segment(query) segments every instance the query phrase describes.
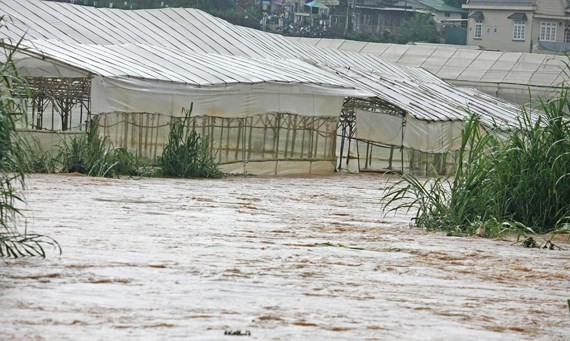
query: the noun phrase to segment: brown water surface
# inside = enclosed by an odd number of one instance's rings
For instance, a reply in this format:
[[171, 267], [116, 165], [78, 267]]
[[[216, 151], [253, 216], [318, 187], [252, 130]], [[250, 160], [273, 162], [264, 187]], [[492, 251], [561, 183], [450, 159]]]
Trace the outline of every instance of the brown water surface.
[[145, 179], [105, 179], [59, 175], [33, 175], [28, 182], [26, 214], [30, 231], [54, 236], [64, 249], [61, 257], [52, 251], [48, 259], [5, 260], [0, 266], [0, 340], [44, 340], [179, 339], [213, 340], [237, 338], [224, 335], [224, 331], [249, 331], [248, 339], [429, 340], [570, 340], [570, 315], [566, 300], [570, 298], [570, 252], [523, 248], [506, 241], [471, 238], [453, 238], [408, 227], [411, 214], [384, 215], [378, 202], [388, 178], [377, 175], [338, 175], [323, 177], [253, 178], [232, 177], [218, 180]]

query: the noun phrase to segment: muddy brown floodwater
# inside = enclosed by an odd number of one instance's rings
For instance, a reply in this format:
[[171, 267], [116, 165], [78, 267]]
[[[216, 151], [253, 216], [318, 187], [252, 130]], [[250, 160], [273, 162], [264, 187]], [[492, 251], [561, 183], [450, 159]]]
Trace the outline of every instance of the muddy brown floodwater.
[[51, 235], [63, 246], [62, 256], [52, 251], [47, 259], [6, 260], [0, 262], [0, 340], [61, 340], [188, 339], [205, 340], [236, 339], [225, 331], [249, 331], [251, 335], [237, 338], [296, 340], [391, 340], [570, 340], [570, 316], [567, 301], [570, 297], [570, 252], [522, 248], [507, 241], [476, 238], [454, 238], [409, 227], [410, 213], [384, 216], [378, 200], [389, 178], [378, 175], [336, 175], [319, 177], [257, 178], [232, 177], [220, 180], [143, 179], [106, 179], [60, 175], [33, 175], [28, 182], [26, 214], [30, 231]]

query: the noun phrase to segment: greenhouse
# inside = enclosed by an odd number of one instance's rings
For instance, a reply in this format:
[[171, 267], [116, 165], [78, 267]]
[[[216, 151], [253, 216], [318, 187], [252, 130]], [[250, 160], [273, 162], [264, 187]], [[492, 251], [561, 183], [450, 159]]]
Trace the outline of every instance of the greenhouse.
[[[99, 46], [42, 41], [30, 42], [25, 41], [15, 58], [20, 74], [29, 80], [33, 101], [32, 112], [32, 129], [67, 130], [82, 129], [83, 110], [97, 119], [101, 133], [109, 137], [115, 146], [126, 147], [144, 157], [153, 158], [160, 154], [166, 143], [172, 118], [192, 114], [192, 127], [209, 139], [224, 170], [230, 172], [264, 174], [284, 174], [289, 169], [306, 173], [330, 172], [334, 170], [336, 134], [338, 116], [346, 96], [365, 98], [373, 94], [355, 88], [335, 75], [298, 60], [283, 61], [277, 64], [270, 60], [211, 54], [207, 55], [142, 45], [123, 45]], [[61, 108], [67, 104], [68, 111], [61, 111], [60, 120], [54, 123], [53, 116], [39, 110], [40, 107]], [[37, 87], [41, 83], [52, 82], [52, 87]], [[84, 101], [84, 89], [89, 93]]]
[[455, 88], [423, 69], [396, 64], [374, 55], [294, 43], [281, 36], [233, 25], [198, 10], [178, 8], [139, 10], [100, 9], [77, 5], [29, 0], [16, 2], [0, 0], [0, 8], [6, 15], [4, 25], [0, 30], [8, 47], [15, 45], [20, 36], [24, 36], [17, 59], [19, 74], [27, 79], [31, 90], [29, 128], [38, 131], [74, 131], [83, 129], [87, 119], [96, 119], [100, 131], [117, 146], [126, 147], [144, 157], [157, 157], [165, 145], [171, 121], [192, 111], [192, 128], [210, 141], [210, 146], [225, 171], [244, 174], [326, 173], [334, 170], [428, 172], [434, 163], [438, 172], [447, 173], [453, 165], [453, 153], [457, 148], [463, 122], [471, 112], [479, 115], [488, 128], [516, 124], [517, 106], [472, 89]]

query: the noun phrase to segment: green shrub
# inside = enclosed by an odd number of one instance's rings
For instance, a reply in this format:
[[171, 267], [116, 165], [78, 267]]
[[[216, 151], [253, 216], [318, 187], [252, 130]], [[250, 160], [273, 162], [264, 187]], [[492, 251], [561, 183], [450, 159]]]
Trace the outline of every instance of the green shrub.
[[201, 136], [189, 127], [190, 118], [192, 109], [183, 117], [172, 119], [171, 128], [168, 143], [162, 154], [158, 159], [158, 164], [161, 168], [162, 175], [172, 177], [194, 177], [219, 178], [224, 175], [219, 169], [214, 156], [210, 151], [208, 141], [201, 138]]
[[434, 21], [430, 15], [420, 14], [416, 14], [416, 15], [403, 21], [400, 25], [396, 39], [397, 43], [405, 44], [409, 42], [416, 42], [439, 43], [440, 37]]

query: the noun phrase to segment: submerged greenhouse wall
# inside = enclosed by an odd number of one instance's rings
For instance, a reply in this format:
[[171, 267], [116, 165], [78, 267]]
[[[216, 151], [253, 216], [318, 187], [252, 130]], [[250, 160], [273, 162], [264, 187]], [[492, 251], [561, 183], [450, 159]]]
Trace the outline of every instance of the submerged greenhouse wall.
[[[223, 170], [230, 173], [268, 175], [299, 173], [315, 174], [333, 172], [336, 158], [336, 139], [337, 117], [321, 117], [282, 113], [268, 113], [244, 118], [229, 117], [193, 116], [189, 121], [189, 126], [203, 138], [208, 140], [211, 150]], [[146, 158], [153, 158], [160, 156], [168, 141], [168, 136], [172, 121], [181, 118], [151, 113], [134, 113], [114, 112], [98, 115], [99, 134], [107, 137], [115, 146], [127, 148]]]

